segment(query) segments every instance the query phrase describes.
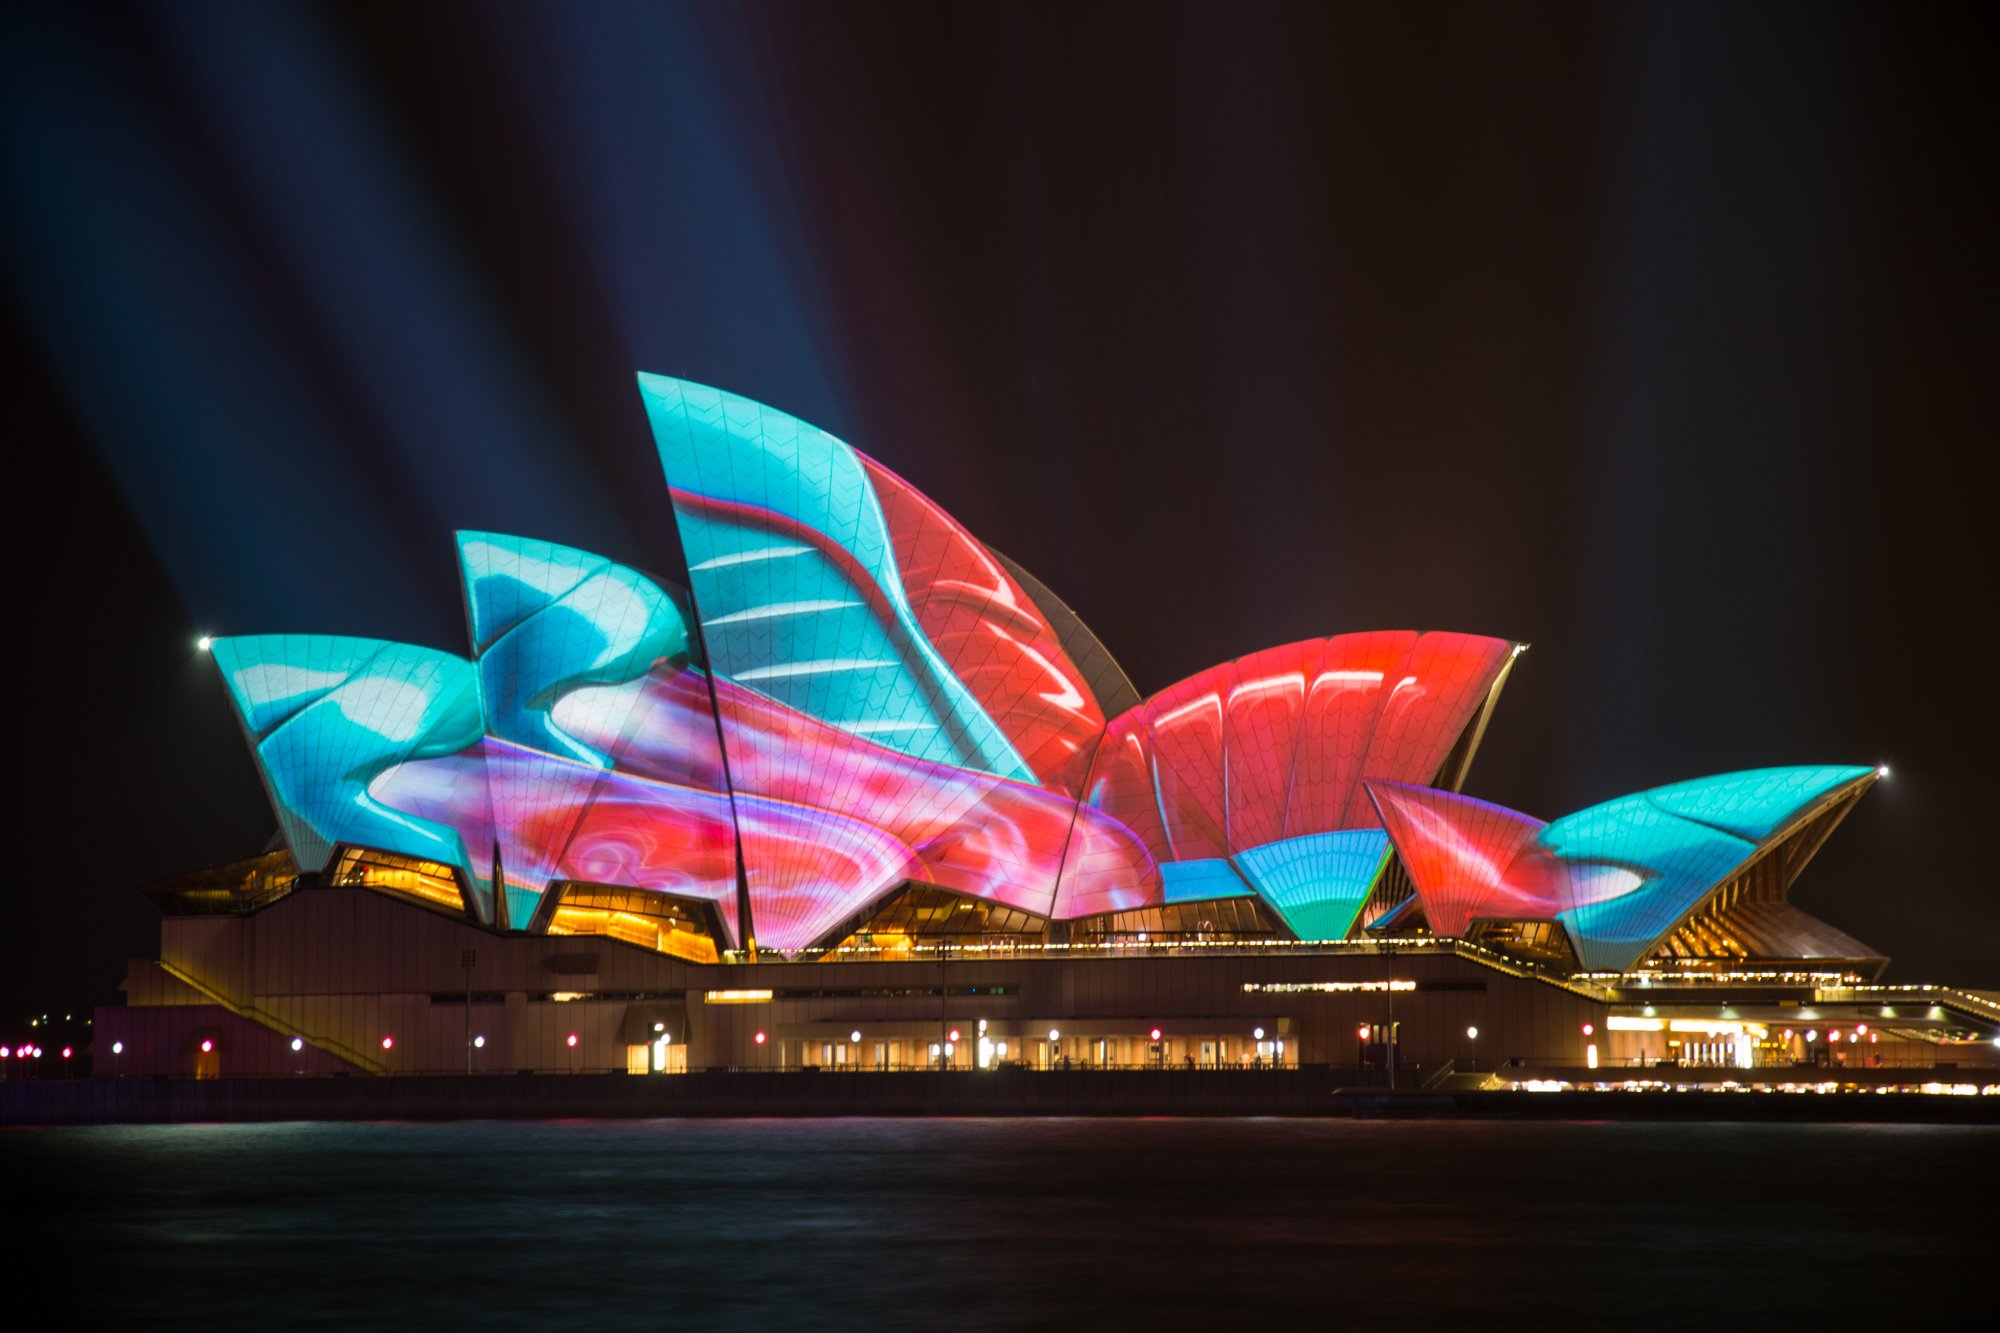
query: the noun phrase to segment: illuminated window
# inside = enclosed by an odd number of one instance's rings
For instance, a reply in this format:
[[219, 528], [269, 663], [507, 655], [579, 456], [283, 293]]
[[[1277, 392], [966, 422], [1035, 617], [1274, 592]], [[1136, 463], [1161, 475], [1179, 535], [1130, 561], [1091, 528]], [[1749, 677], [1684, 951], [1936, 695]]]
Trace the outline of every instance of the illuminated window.
[[546, 931], [549, 935], [603, 936], [691, 962], [712, 963], [719, 961], [717, 939], [721, 924], [716, 904], [638, 889], [579, 884], [562, 884], [551, 890], [553, 910], [548, 912]]
[[456, 872], [449, 865], [367, 849], [343, 849], [330, 876], [331, 882], [340, 887], [366, 887], [462, 912], [464, 902]]

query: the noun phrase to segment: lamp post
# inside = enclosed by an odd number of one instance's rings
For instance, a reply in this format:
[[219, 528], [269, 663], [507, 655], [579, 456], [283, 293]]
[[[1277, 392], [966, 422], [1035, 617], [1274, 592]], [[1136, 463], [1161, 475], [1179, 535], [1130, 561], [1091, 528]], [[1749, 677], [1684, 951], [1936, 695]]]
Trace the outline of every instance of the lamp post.
[[946, 968], [948, 959], [949, 941], [941, 936], [939, 942], [940, 990], [940, 1040], [938, 1044], [939, 1060], [939, 1072], [943, 1073], [947, 1067], [948, 1054], [947, 1029], [948, 985]]
[[1387, 1004], [1387, 1044], [1388, 1088], [1394, 1091], [1396, 1084], [1396, 1067], [1398, 1059], [1396, 1022], [1394, 1012], [1393, 945], [1386, 945], [1384, 952], [1387, 968], [1385, 993]]
[[464, 1016], [465, 1038], [465, 1071], [468, 1078], [472, 1072], [472, 1034], [470, 1020], [470, 1014], [472, 999], [472, 978], [477, 959], [477, 951], [473, 949], [461, 950], [461, 966], [465, 973], [465, 1009]]
[[1466, 1035], [1471, 1051], [1469, 1059], [1469, 1067], [1472, 1072], [1476, 1072], [1476, 1042], [1479, 1032], [1478, 1026], [1467, 1026]]

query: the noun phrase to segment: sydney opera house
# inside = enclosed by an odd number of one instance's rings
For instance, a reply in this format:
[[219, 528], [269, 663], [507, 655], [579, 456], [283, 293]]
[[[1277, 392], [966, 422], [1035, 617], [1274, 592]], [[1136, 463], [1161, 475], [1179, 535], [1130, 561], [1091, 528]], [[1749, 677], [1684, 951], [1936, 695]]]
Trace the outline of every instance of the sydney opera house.
[[1350, 632], [1254, 651], [1142, 698], [1107, 649], [1050, 590], [869, 457], [794, 417], [711, 388], [648, 375], [639, 380], [685, 556], [685, 584], [528, 536], [458, 533], [469, 651], [311, 633], [218, 638], [209, 647], [268, 794], [279, 832], [261, 853], [151, 886], [163, 916], [161, 958], [133, 961], [122, 1004], [97, 1014], [99, 1071], [210, 1075], [818, 1067], [855, 1070], [1167, 1066], [1859, 1067], [1990, 1059], [2000, 1011], [1990, 994], [1879, 983], [1883, 956], [1791, 902], [1794, 882], [1884, 773], [1872, 765], [1790, 765], [1668, 782], [1545, 822], [1465, 794], [1484, 732], [1526, 644], [1457, 630]]

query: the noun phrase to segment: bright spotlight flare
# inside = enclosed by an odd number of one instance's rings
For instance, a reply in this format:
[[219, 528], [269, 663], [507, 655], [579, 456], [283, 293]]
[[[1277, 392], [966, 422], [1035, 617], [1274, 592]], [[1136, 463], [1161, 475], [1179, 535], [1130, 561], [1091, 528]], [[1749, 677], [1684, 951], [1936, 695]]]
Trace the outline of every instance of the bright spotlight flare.
[[1890, 767], [1885, 763], [1878, 765], [1877, 772], [1878, 777], [1885, 779], [1890, 776]]
[[196, 646], [198, 650], [205, 653], [211, 651], [213, 640], [209, 634], [203, 634], [196, 640]]

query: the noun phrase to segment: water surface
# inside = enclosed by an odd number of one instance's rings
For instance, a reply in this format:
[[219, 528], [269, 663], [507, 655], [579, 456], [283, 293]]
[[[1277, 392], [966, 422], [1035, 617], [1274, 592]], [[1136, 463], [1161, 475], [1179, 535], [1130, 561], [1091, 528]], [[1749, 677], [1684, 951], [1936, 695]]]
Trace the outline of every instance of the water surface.
[[1459, 1327], [1475, 1323], [1648, 1327], [1937, 1316], [1973, 1310], [1989, 1283], [2000, 1130], [1933, 1126], [1193, 1120], [1014, 1120], [626, 1121], [124, 1126], [0, 1132], [11, 1270], [31, 1266], [72, 1317], [143, 1320], [150, 1326], [437, 1327], [990, 1327], [1101, 1324]]

